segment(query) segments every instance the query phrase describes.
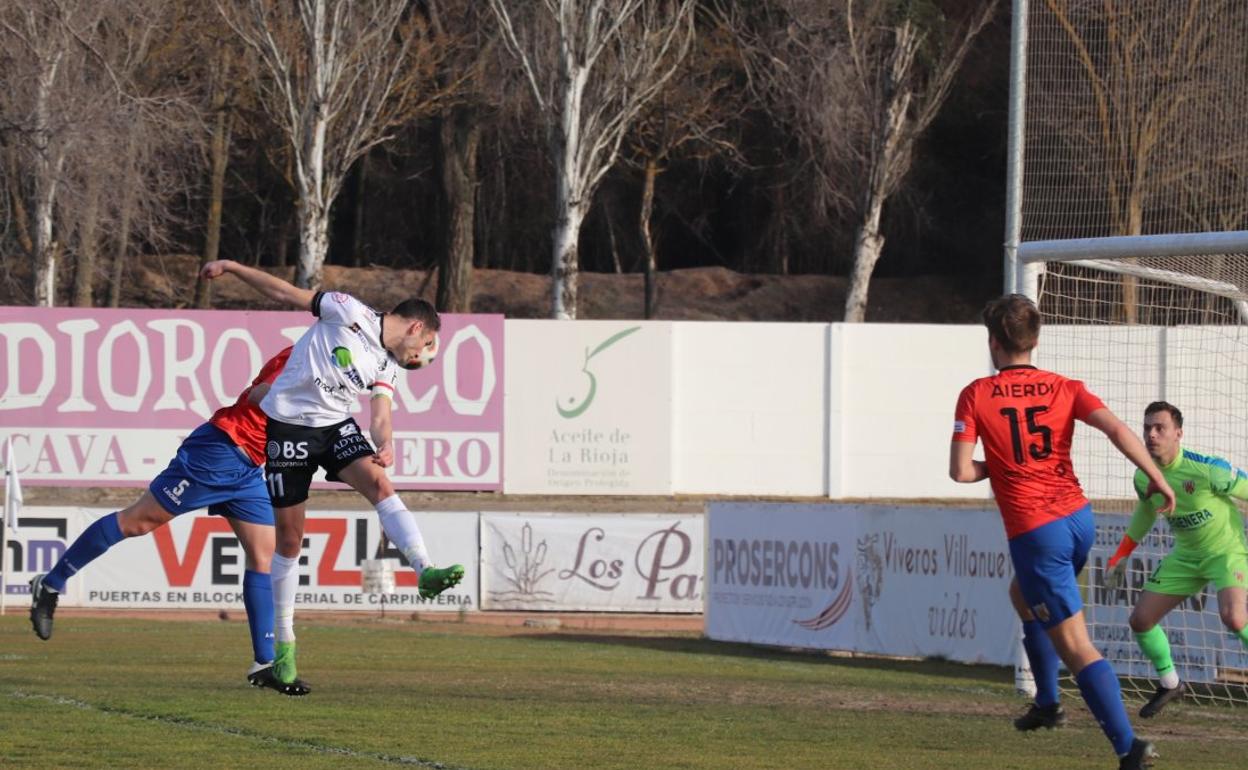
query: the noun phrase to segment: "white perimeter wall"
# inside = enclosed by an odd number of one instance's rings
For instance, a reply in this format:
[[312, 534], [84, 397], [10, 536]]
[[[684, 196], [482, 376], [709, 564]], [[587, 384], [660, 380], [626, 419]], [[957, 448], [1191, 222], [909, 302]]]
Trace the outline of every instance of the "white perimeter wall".
[[[597, 494], [708, 494], [853, 498], [989, 498], [988, 484], [958, 485], [947, 476], [953, 409], [962, 386], [992, 372], [984, 327], [974, 325], [720, 323], [678, 322], [645, 324], [640, 332], [593, 360], [603, 405], [570, 422], [555, 415], [553, 395], [536, 386], [507, 388], [504, 490], [510, 493], [554, 492], [533, 473], [531, 483], [508, 471], [519, 452], [551, 456], [546, 437], [586, 421], [612, 397], [608, 362], [632, 367], [627, 399], [614, 405], [616, 423], [630, 435], [629, 460], [671, 454], [670, 480], [649, 474], [663, 489], [598, 489]], [[1227, 455], [1233, 462], [1248, 463], [1248, 331], [1240, 327], [1176, 328], [1046, 326], [1036, 364], [1085, 381], [1129, 426], [1140, 425], [1145, 404], [1163, 398], [1177, 403], [1187, 416], [1185, 446]], [[589, 344], [626, 323], [507, 321], [508, 383], [518, 383], [516, 369], [528, 367], [543, 381], [565, 368], [579, 374]], [[1130, 467], [1107, 443], [1079, 424], [1073, 458], [1090, 496], [1130, 498]], [[552, 324], [586, 326], [586, 334], [573, 344], [543, 343]], [[663, 326], [670, 328], [670, 358], [645, 356], [635, 346], [656, 350]], [[553, 366], [552, 350], [565, 347], [573, 354], [561, 367]], [[535, 419], [532, 400], [537, 397], [542, 418]], [[511, 354], [522, 349], [536, 352], [522, 358]], [[670, 386], [670, 414], [663, 412]]]
[[704, 323], [676, 322], [673, 347], [675, 366], [673, 402], [674, 456], [674, 491], [681, 493], [708, 493], [740, 495], [816, 496], [826, 495], [827, 413], [829, 359], [827, 324], [742, 323]]

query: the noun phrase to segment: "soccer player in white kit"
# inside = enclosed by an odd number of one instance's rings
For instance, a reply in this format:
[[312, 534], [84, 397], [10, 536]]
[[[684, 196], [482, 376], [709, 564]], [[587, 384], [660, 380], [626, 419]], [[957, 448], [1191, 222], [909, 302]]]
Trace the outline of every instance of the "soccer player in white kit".
[[[266, 475], [277, 526], [277, 542], [271, 570], [275, 608], [276, 654], [272, 670], [279, 681], [292, 683], [297, 678], [293, 614], [309, 484], [318, 466], [326, 468], [328, 479], [345, 482], [364, 495], [377, 510], [383, 530], [419, 575], [419, 595], [429, 599], [461, 582], [464, 567], [457, 564], [440, 569], [432, 565], [416, 521], [397, 494], [383, 469], [393, 464], [391, 413], [392, 399], [400, 368], [417, 369], [431, 363], [437, 351], [440, 319], [435, 309], [423, 299], [406, 300], [389, 313], [379, 313], [346, 293], [303, 290], [279, 278], [226, 259], [205, 264], [200, 275], [213, 280], [229, 272], [268, 298], [311, 311], [319, 319], [295, 344], [286, 365], [259, 406], [268, 415]], [[349, 413], [352, 406], [363, 392], [370, 391], [370, 445]]]

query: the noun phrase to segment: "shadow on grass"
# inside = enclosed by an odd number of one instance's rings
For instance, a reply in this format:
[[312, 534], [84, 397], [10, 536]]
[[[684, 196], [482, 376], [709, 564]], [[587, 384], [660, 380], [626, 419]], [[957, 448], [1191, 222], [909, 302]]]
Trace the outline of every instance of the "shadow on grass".
[[1006, 667], [967, 664], [932, 658], [920, 660], [911, 660], [869, 657], [850, 657], [844, 654], [829, 651], [771, 647], [733, 642], [721, 642], [703, 638], [562, 633], [524, 635], [526, 639], [606, 645], [652, 650], [670, 653], [686, 653], [835, 666], [858, 670], [872, 670], [973, 680], [996, 684], [1012, 682], [1013, 672]]

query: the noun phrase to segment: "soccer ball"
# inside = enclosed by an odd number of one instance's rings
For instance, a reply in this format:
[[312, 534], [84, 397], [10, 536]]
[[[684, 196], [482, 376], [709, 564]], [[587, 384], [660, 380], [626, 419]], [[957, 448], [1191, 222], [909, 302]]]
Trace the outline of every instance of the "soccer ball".
[[433, 363], [439, 351], [440, 345], [440, 337], [436, 332], [433, 341], [423, 349], [417, 359], [417, 366], [414, 368], [423, 368], [428, 366]]

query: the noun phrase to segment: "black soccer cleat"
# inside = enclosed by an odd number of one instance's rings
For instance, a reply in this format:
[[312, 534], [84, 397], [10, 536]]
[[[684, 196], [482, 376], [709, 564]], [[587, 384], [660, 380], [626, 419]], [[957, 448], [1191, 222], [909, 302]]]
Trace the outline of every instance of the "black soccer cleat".
[[1128, 754], [1120, 758], [1119, 770], [1145, 770], [1153, 765], [1153, 760], [1157, 759], [1158, 755], [1152, 743], [1148, 741], [1137, 738], [1133, 742]]
[[1014, 720], [1014, 727], [1020, 731], [1033, 731], [1041, 728], [1052, 729], [1063, 726], [1067, 723], [1067, 715], [1060, 703], [1058, 703], [1043, 707], [1033, 703], [1025, 714]]
[[42, 574], [34, 577], [29, 581], [31, 600], [30, 618], [34, 632], [41, 640], [47, 640], [51, 637], [53, 630], [53, 620], [59, 597], [58, 593], [43, 584], [46, 575]]
[[1139, 716], [1146, 719], [1159, 715], [1167, 704], [1181, 699], [1187, 686], [1184, 682], [1180, 682], [1175, 688], [1168, 688], [1159, 686], [1156, 692], [1140, 710]]
[[282, 682], [274, 675], [272, 663], [250, 671], [247, 675], [247, 680], [252, 686], [272, 689], [287, 696], [298, 697], [310, 694], [312, 687], [298, 677], [289, 683]]

